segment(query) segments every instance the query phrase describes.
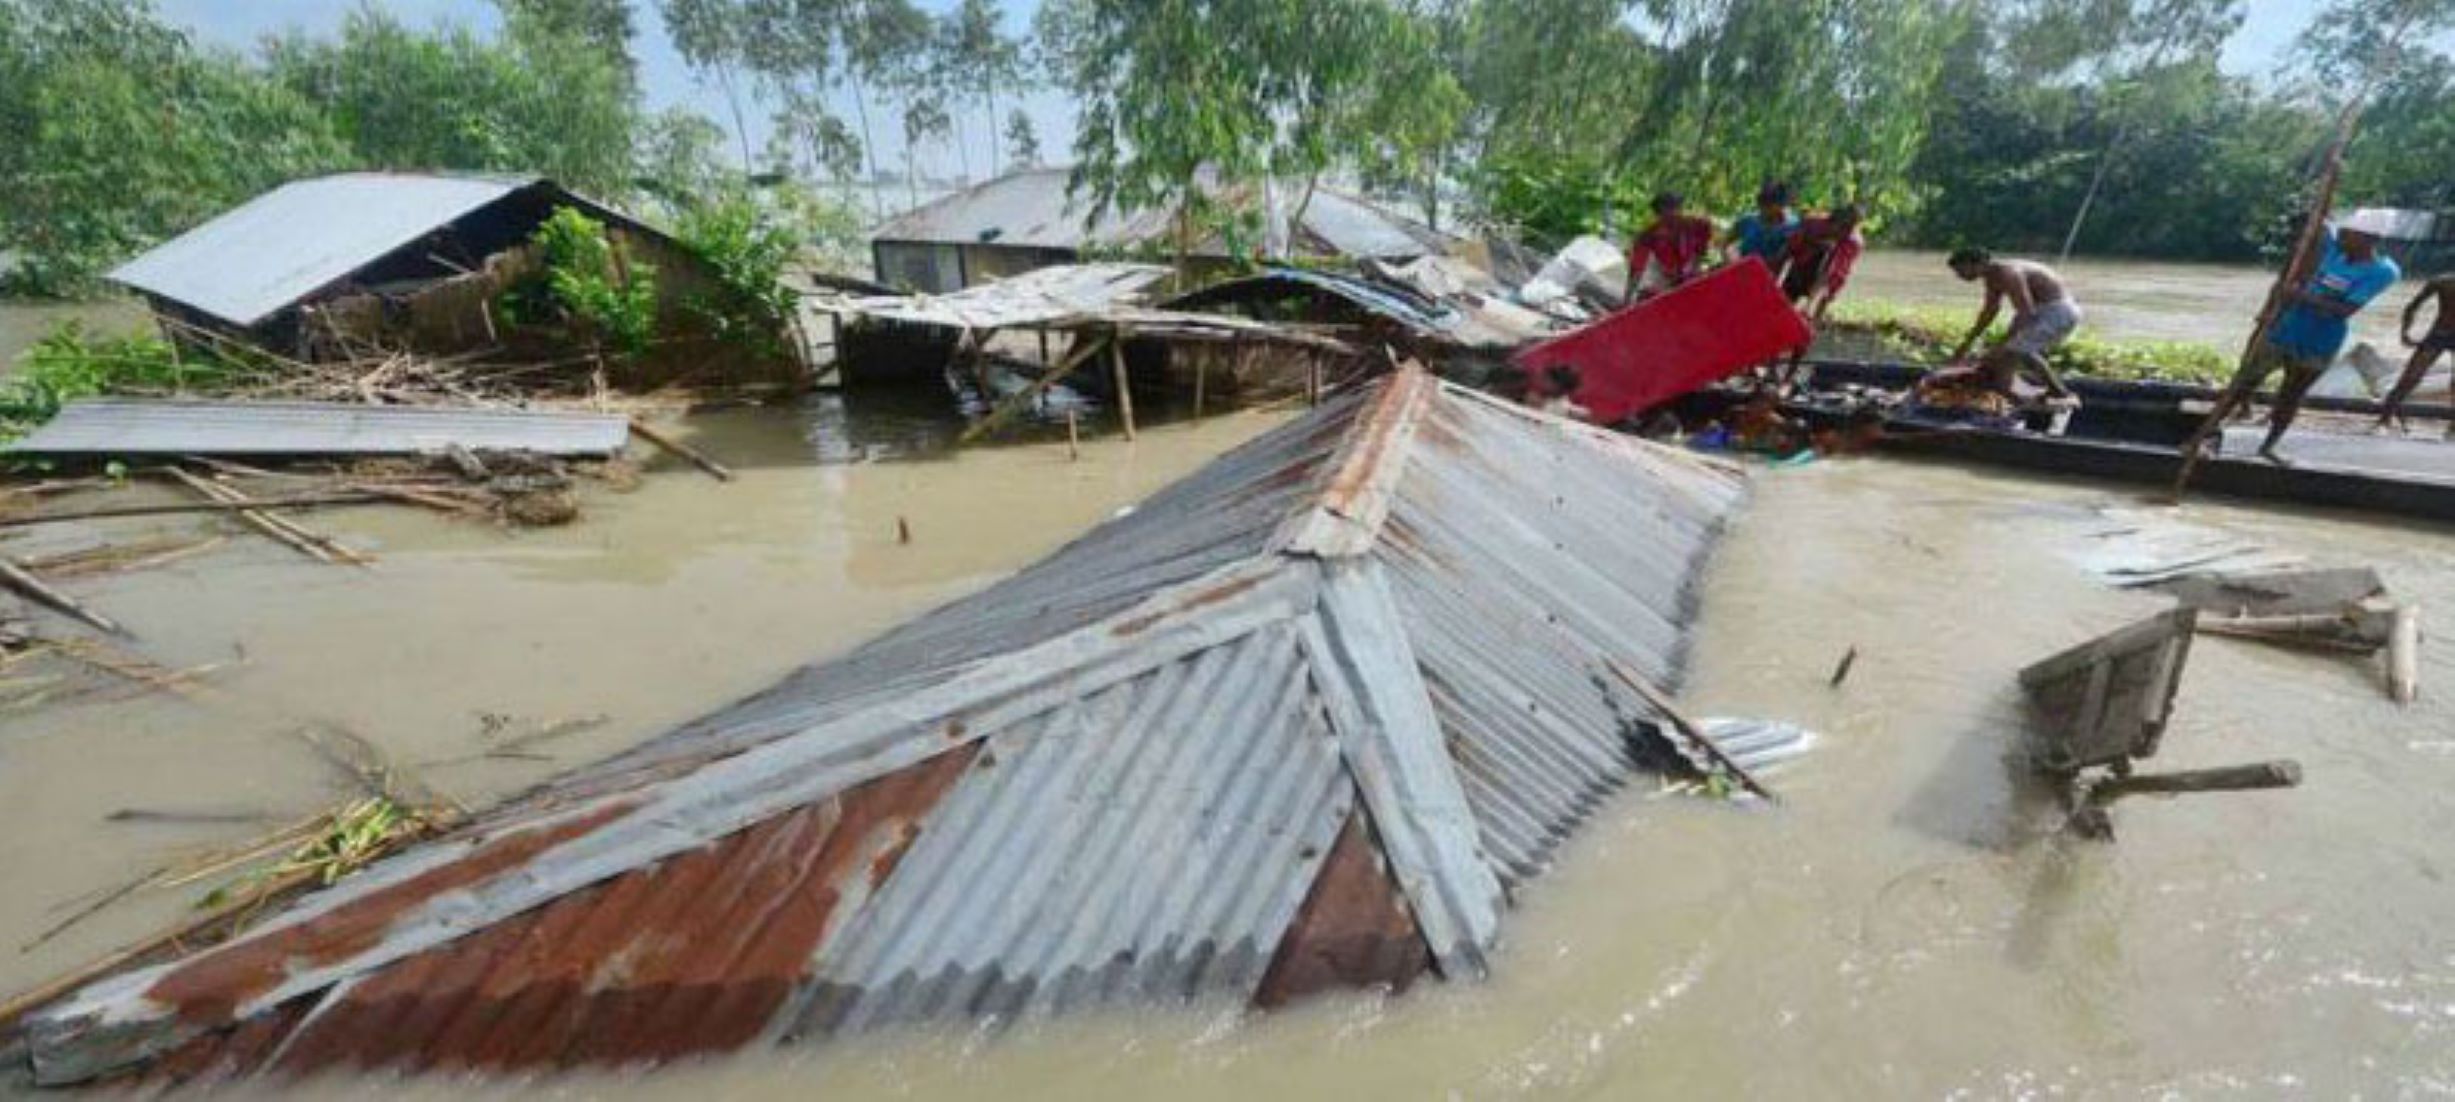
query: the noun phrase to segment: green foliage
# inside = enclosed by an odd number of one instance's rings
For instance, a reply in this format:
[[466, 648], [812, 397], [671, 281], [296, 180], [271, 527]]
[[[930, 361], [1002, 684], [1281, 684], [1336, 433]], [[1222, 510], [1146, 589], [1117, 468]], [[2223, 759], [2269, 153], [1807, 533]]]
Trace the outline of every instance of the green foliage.
[[[560, 320], [599, 352], [611, 352], [618, 357], [634, 357], [644, 352], [657, 332], [658, 306], [654, 267], [630, 258], [609, 236], [603, 224], [573, 208], [557, 207], [531, 238], [541, 258], [543, 299]], [[535, 313], [514, 307], [506, 313], [519, 318], [532, 317]]]
[[686, 211], [676, 229], [681, 240], [708, 265], [720, 287], [715, 294], [694, 296], [686, 306], [706, 324], [713, 335], [764, 356], [781, 356], [785, 351], [780, 341], [793, 311], [795, 299], [781, 279], [799, 249], [793, 232], [745, 194], [732, 194]]
[[[2084, 334], [2073, 337], [2047, 357], [2058, 373], [2118, 381], [2162, 381], [2220, 386], [2231, 377], [2233, 365], [2219, 349], [2194, 342], [2101, 340]], [[1884, 303], [1845, 299], [1835, 305], [1828, 324], [1834, 331], [1874, 339], [1890, 354], [1920, 364], [1938, 364], [1954, 350], [1971, 321], [1967, 311], [1945, 307], [1907, 308]], [[2002, 335], [2005, 326], [1999, 322], [1990, 338]]]
[[1339, 111], [1366, 87], [1371, 38], [1382, 4], [1367, 0], [1048, 0], [1038, 15], [1038, 33], [1058, 84], [1080, 103], [1073, 186], [1086, 195], [1086, 218], [1111, 210], [1176, 209], [1193, 197], [1205, 170], [1228, 182], [1254, 181], [1266, 175], [1317, 175], [1336, 161]]
[[297, 33], [269, 44], [267, 62], [277, 80], [327, 108], [358, 163], [402, 169], [452, 169], [542, 173], [582, 192], [607, 196], [627, 195], [638, 114], [626, 69], [585, 35], [513, 19], [505, 37], [489, 40], [462, 26], [418, 32], [376, 9], [353, 11], [336, 40], [309, 39]]
[[20, 355], [13, 373], [0, 386], [0, 438], [14, 438], [51, 419], [67, 401], [112, 394], [162, 395], [223, 390], [256, 374], [251, 367], [210, 358], [183, 357], [171, 344], [151, 334], [97, 335], [74, 319], [64, 321]]
[[286, 178], [337, 167], [346, 154], [313, 105], [228, 54], [197, 50], [183, 35], [164, 26], [138, 0], [0, 0], [0, 196], [0, 249], [20, 254], [12, 286], [24, 293], [63, 295], [87, 291], [95, 274], [136, 250]]
[[1020, 168], [1036, 167], [1041, 162], [1041, 147], [1037, 132], [1028, 114], [1019, 107], [1010, 112], [1004, 131], [1007, 154], [1007, 162], [1011, 167]]

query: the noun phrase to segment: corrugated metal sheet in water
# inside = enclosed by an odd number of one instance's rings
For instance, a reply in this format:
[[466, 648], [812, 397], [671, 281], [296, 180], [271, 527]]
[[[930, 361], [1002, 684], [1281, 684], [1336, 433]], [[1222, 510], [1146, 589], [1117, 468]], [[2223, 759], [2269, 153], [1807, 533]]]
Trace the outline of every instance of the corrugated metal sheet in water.
[[1211, 998], [1269, 1003], [1328, 982], [1403, 982], [1433, 961], [1451, 979], [1475, 975], [1496, 938], [1505, 886], [1532, 874], [1597, 796], [1646, 764], [1648, 711], [1600, 671], [1612, 659], [1667, 682], [1675, 674], [1694, 563], [1739, 490], [1727, 469], [1448, 389], [1413, 373], [1268, 434], [1019, 576], [603, 767], [546, 787], [452, 839], [386, 861], [214, 950], [101, 982], [33, 1019], [32, 1050], [44, 1081], [77, 1081], [161, 1054], [158, 1069], [509, 1068], [657, 1061], [783, 1035], [823, 1036], [922, 1021], [1026, 1017], [1091, 1006]]
[[1282, 625], [1207, 651], [1130, 683], [1078, 700], [986, 739], [967, 779], [940, 808], [904, 866], [842, 938], [819, 956], [819, 976], [794, 1033], [830, 1034], [919, 1020], [1011, 1019], [1107, 1004], [1214, 996], [1249, 1001], [1355, 800], [1292, 630]]
[[621, 451], [630, 433], [625, 417], [600, 414], [334, 403], [95, 399], [71, 403], [52, 421], [7, 448], [10, 452], [47, 455], [377, 455], [433, 453], [454, 446], [478, 450], [525, 451], [551, 455], [603, 455]]
[[1167, 269], [1151, 265], [1116, 263], [1053, 266], [943, 294], [833, 299], [819, 298], [814, 303], [821, 308], [878, 319], [981, 331], [1054, 322], [1086, 315], [1096, 315], [1130, 301], [1167, 274]]
[[377, 173], [348, 173], [292, 182], [265, 193], [133, 259], [108, 275], [115, 282], [184, 304], [239, 326], [251, 326], [316, 290], [448, 223], [538, 182], [539, 178]]

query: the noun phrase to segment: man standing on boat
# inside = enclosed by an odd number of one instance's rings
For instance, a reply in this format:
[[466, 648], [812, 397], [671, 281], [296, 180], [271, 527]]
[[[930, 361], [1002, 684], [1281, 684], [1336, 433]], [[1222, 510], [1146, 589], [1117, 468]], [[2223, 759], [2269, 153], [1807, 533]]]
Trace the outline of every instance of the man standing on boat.
[[2229, 385], [2229, 392], [2247, 400], [2270, 372], [2282, 367], [2284, 375], [2259, 454], [2282, 467], [2291, 463], [2275, 449], [2290, 427], [2311, 387], [2340, 353], [2349, 336], [2349, 319], [2401, 277], [2399, 265], [2376, 250], [2384, 228], [2365, 211], [2328, 230], [2323, 245], [2323, 254], [2303, 286], [2293, 291], [2256, 351]]
[[[2382, 430], [2402, 426], [2401, 406], [2418, 387], [2429, 370], [2442, 355], [2455, 355], [2455, 272], [2433, 277], [2412, 300], [2403, 312], [2399, 331], [2405, 344], [2414, 350], [2400, 378], [2384, 401], [2378, 426]], [[2433, 325], [2427, 333], [2416, 341], [2411, 332], [2423, 306], [2435, 300]], [[2455, 421], [2451, 421], [2447, 433], [2449, 439], [2455, 439]]]
[[2068, 400], [2073, 396], [2047, 360], [2048, 353], [2068, 340], [2082, 320], [2081, 311], [2062, 278], [2047, 266], [2032, 261], [1996, 258], [1986, 249], [1966, 248], [1953, 252], [1946, 263], [1960, 280], [1983, 282], [1985, 298], [1975, 323], [1951, 356], [1951, 363], [1960, 363], [1994, 323], [2007, 300], [2014, 311], [2006, 337], [1986, 353], [1977, 366], [1976, 374], [1985, 388], [2013, 398], [2020, 371], [2026, 368], [2039, 374], [2055, 399]]
[[1651, 282], [1649, 274], [1659, 279], [1659, 289], [1674, 288], [1700, 274], [1714, 237], [1714, 225], [1709, 219], [1684, 214], [1684, 196], [1667, 190], [1655, 196], [1650, 207], [1655, 218], [1633, 241], [1628, 261], [1629, 301], [1634, 302]]

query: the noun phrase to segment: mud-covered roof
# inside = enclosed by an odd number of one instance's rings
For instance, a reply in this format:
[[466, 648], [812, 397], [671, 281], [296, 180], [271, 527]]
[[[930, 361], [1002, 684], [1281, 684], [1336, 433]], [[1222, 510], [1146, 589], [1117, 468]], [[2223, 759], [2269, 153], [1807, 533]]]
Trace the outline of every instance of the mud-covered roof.
[[[1069, 251], [1126, 248], [1171, 240], [1177, 224], [1172, 211], [1160, 207], [1124, 213], [1111, 209], [1089, 219], [1090, 204], [1069, 194], [1070, 170], [1063, 168], [1022, 169], [949, 195], [897, 217], [872, 233], [874, 241], [991, 246]], [[1296, 252], [1309, 255], [1396, 259], [1441, 252], [1449, 238], [1415, 221], [1331, 188], [1315, 188], [1292, 232]], [[1214, 201], [1250, 209], [1260, 202], [1253, 188], [1213, 184], [1207, 185]], [[1200, 255], [1222, 255], [1225, 243], [1212, 238], [1194, 244]], [[1296, 217], [1297, 200], [1290, 199], [1287, 217]]]
[[1211, 1001], [1273, 1005], [1322, 988], [1482, 975], [1510, 897], [1602, 797], [1645, 769], [1684, 766], [1628, 677], [1675, 684], [1701, 565], [1744, 486], [1717, 462], [1526, 411], [1406, 370], [1259, 437], [1019, 574], [750, 698], [514, 800], [455, 835], [384, 861], [216, 946], [107, 977], [29, 1016], [23, 1032], [38, 1081], [178, 1083], [347, 1068], [520, 1070], [629, 1064], [944, 1020], [1007, 1021], [1097, 1007]]

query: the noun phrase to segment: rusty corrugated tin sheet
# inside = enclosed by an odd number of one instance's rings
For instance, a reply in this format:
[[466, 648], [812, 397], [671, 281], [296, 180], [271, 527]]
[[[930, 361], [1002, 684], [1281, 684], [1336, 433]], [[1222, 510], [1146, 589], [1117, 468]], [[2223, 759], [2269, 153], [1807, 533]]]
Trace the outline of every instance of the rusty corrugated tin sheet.
[[1406, 371], [1259, 438], [1019, 575], [730, 708], [512, 802], [457, 836], [384, 862], [220, 946], [103, 980], [29, 1018], [35, 1075], [50, 1084], [149, 1074], [159, 1081], [346, 1068], [514, 1070], [658, 1062], [684, 1055], [958, 1018], [1001, 1022], [1095, 1006], [1216, 1000], [1272, 1005], [1326, 986], [1475, 977], [1498, 937], [1509, 894], [1603, 794], [1644, 769], [1683, 767], [1647, 707], [1602, 671], [1615, 662], [1666, 682], [1676, 678], [1697, 569], [1743, 487], [1723, 465], [1523, 411]]

